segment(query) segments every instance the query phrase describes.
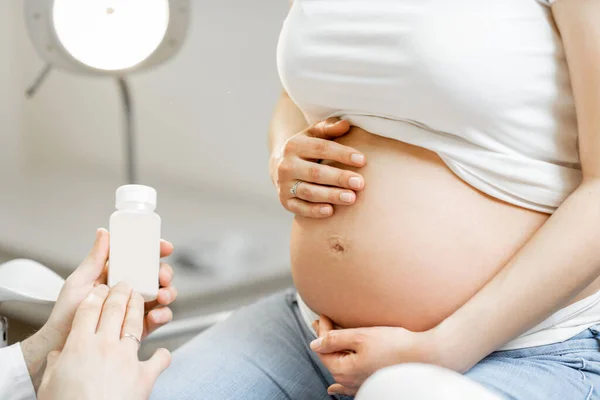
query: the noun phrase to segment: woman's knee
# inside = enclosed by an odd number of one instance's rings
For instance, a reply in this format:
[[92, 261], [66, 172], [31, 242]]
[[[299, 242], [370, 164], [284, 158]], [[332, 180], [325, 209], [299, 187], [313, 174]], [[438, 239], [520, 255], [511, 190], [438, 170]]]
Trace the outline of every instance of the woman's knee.
[[432, 365], [418, 364], [402, 364], [380, 370], [365, 382], [357, 395], [356, 400], [398, 399], [407, 400], [471, 400], [502, 400], [498, 396], [479, 384], [453, 371]]

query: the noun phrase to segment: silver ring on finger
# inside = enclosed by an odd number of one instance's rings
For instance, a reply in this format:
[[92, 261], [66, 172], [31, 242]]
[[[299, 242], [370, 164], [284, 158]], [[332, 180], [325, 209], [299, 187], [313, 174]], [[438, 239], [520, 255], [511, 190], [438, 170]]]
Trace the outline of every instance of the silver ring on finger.
[[135, 335], [127, 333], [126, 333], [122, 335], [121, 339], [129, 338], [135, 340], [137, 342], [138, 348], [140, 347], [141, 343], [140, 339], [138, 339]]
[[290, 190], [290, 194], [294, 197], [297, 197], [297, 192], [298, 186], [304, 181], [299, 180], [295, 182], [295, 183]]

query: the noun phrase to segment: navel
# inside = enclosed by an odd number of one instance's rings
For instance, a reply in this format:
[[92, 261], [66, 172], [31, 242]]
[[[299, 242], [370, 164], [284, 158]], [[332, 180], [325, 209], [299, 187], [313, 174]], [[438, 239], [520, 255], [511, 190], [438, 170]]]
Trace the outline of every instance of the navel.
[[336, 254], [340, 255], [345, 253], [348, 249], [348, 244], [344, 237], [343, 237], [339, 235], [335, 235], [331, 237], [330, 237], [328, 241], [329, 247], [334, 254]]

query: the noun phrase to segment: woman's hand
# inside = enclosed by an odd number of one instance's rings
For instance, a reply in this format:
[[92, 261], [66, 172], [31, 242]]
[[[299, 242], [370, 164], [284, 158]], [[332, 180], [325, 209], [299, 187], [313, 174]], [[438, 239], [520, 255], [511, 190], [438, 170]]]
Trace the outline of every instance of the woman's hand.
[[319, 337], [311, 343], [311, 349], [316, 352], [322, 362], [331, 373], [336, 383], [329, 387], [328, 393], [355, 396], [360, 387], [369, 377], [382, 368], [402, 363], [416, 363], [439, 364], [437, 342], [430, 332], [415, 333], [402, 328], [382, 327], [334, 330], [332, 320], [322, 315], [319, 320], [314, 322], [313, 326]]
[[104, 285], [96, 285], [83, 301], [76, 312], [71, 331], [63, 350], [50, 353], [48, 357], [48, 365], [37, 396], [41, 400], [147, 400], [157, 378], [170, 364], [170, 353], [164, 349], [159, 349], [150, 360], [143, 362], [138, 361], [138, 341], [130, 336], [140, 339], [144, 326], [144, 304], [142, 296], [133, 292], [127, 285], [120, 283], [110, 290]]
[[[325, 218], [333, 215], [333, 205], [352, 205], [356, 199], [356, 192], [364, 189], [364, 179], [360, 174], [326, 165], [318, 164], [319, 160], [335, 161], [353, 167], [362, 167], [366, 164], [365, 156], [360, 152], [352, 148], [338, 143], [332, 140], [348, 133], [351, 125], [346, 121], [333, 118], [318, 123], [288, 139], [282, 148], [271, 156], [271, 173], [273, 181], [278, 190], [281, 203], [289, 211], [299, 216], [317, 218]], [[292, 192], [293, 188], [297, 192], [295, 197]]]

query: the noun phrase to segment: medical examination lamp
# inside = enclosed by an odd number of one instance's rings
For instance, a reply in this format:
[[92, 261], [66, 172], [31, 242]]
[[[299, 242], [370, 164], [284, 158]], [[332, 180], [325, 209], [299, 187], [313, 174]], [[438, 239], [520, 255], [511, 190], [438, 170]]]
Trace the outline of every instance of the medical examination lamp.
[[126, 122], [126, 151], [127, 181], [134, 184], [137, 180], [131, 92], [125, 78], [128, 74], [159, 65], [175, 55], [183, 45], [189, 22], [190, 0], [24, 0], [27, 26], [31, 40], [40, 56], [46, 61], [46, 65], [33, 84], [26, 92], [29, 97], [33, 96], [50, 71], [55, 68], [88, 75], [112, 76], [118, 81], [123, 102]]

